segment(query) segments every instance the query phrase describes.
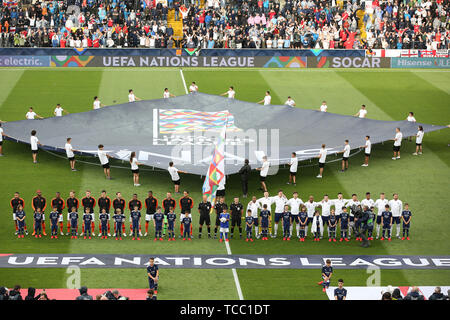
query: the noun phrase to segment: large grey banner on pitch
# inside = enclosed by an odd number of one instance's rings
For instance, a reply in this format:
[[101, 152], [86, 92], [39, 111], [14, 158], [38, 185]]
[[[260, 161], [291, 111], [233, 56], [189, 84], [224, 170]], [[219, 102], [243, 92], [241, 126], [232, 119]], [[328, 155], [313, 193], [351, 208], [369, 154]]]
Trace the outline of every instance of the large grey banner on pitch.
[[0, 254], [0, 268], [66, 268], [70, 266], [78, 266], [82, 268], [144, 268], [148, 263], [150, 257], [155, 258], [155, 263], [162, 268], [217, 269], [229, 269], [234, 268], [249, 269], [319, 269], [324, 265], [326, 260], [330, 259], [333, 267], [343, 269], [363, 269], [377, 267], [381, 269], [450, 269], [450, 256], [419, 256], [397, 255], [302, 255], [160, 255], [151, 253], [147, 255], [110, 254]]
[[416, 123], [405, 121], [380, 121], [279, 105], [262, 105], [200, 93], [196, 93], [173, 98], [141, 101], [110, 106], [95, 110], [39, 120], [23, 120], [4, 124], [4, 131], [12, 140], [30, 144], [30, 132], [37, 129], [37, 136], [46, 149], [64, 152], [64, 147], [67, 137], [71, 137], [73, 148], [95, 156], [98, 144], [103, 144], [111, 157], [126, 161], [134, 150], [140, 163], [159, 168], [166, 169], [169, 161], [174, 161], [176, 167], [194, 174], [205, 175], [209, 164], [216, 139], [225, 125], [227, 126], [225, 154], [225, 174], [237, 173], [245, 158], [249, 159], [253, 168], [260, 166], [263, 156], [267, 155], [272, 165], [289, 163], [292, 152], [296, 152], [298, 160], [310, 159], [317, 156], [322, 144], [326, 144], [327, 153], [332, 154], [343, 150], [344, 139], [349, 139], [352, 148], [357, 148], [365, 144], [365, 136], [370, 135], [372, 144], [394, 139], [395, 128], [400, 127], [404, 137], [416, 135], [418, 125], [422, 125], [425, 132], [442, 129], [444, 126]]

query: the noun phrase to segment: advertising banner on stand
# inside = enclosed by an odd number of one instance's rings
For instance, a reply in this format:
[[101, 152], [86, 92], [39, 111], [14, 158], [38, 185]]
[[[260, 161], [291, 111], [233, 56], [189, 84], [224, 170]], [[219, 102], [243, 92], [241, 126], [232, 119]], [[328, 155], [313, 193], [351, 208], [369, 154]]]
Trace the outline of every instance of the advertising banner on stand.
[[367, 57], [307, 57], [307, 64], [308, 68], [390, 68], [390, 58], [382, 57], [372, 57]]
[[443, 68], [447, 69], [450, 68], [450, 58], [392, 58], [392, 68]]

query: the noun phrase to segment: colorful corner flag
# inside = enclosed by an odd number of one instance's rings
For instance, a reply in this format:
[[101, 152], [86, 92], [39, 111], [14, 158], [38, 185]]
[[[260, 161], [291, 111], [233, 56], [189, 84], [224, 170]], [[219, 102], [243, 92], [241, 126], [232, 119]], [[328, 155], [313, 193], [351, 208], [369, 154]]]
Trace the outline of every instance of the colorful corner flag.
[[215, 195], [217, 190], [219, 186], [223, 186], [225, 183], [225, 174], [224, 155], [226, 132], [227, 126], [226, 122], [223, 128], [215, 145], [215, 147], [211, 162], [208, 169], [202, 189], [203, 195], [207, 195], [209, 200], [213, 203], [215, 202]]

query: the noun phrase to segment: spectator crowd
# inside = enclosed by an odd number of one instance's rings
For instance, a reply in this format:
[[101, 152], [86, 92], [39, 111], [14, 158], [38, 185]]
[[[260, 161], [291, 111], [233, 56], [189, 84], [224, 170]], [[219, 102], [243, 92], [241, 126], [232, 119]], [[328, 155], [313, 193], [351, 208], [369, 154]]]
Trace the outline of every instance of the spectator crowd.
[[[419, 288], [415, 286], [411, 288], [407, 294], [403, 297], [399, 288], [393, 288], [389, 285], [387, 292], [382, 292], [382, 296], [381, 300], [408, 300], [412, 301], [417, 300], [425, 300], [425, 298], [422, 294]], [[428, 300], [433, 301], [446, 300], [450, 300], [450, 289], [445, 296], [441, 291], [441, 287], [437, 286], [434, 291], [428, 298]]]
[[[115, 47], [170, 48], [175, 47], [198, 48], [226, 48], [239, 49], [243, 48], [266, 49], [308, 48], [327, 49], [448, 49], [450, 41], [450, 25], [449, 21], [450, 1], [440, 0], [375, 0], [371, 1], [353, 0], [166, 0], [82, 0], [48, 1], [33, 0], [31, 5], [20, 2], [18, 6], [3, 6], [0, 12], [0, 47], [83, 47], [106, 48]], [[174, 37], [174, 30], [168, 22], [169, 10], [174, 10], [175, 20], [183, 19], [183, 38]]]
[[[56, 300], [55, 298], [51, 299], [49, 298], [45, 289], [44, 289], [38, 294], [36, 294], [36, 289], [30, 286], [27, 290], [27, 294], [24, 298], [22, 295], [23, 290], [20, 285], [15, 285], [14, 288], [9, 289], [5, 287], [0, 287], [0, 301], [5, 300]], [[129, 298], [121, 295], [118, 290], [107, 290], [102, 294], [98, 294], [95, 296], [95, 300], [125, 300], [129, 300]], [[75, 300], [94, 300], [94, 298], [88, 294], [88, 289], [86, 286], [82, 286], [79, 290], [80, 295], [75, 298]], [[146, 300], [152, 301], [157, 300], [156, 293], [151, 289], [147, 291]]]

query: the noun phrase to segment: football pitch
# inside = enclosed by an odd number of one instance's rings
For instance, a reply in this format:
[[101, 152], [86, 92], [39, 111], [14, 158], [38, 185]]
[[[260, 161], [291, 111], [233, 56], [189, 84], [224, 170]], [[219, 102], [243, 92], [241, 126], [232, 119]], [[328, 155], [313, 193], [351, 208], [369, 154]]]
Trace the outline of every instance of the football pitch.
[[[450, 124], [450, 72], [442, 70], [407, 70], [307, 69], [291, 70], [269, 69], [193, 69], [107, 68], [47, 68], [0, 68], [0, 119], [4, 121], [23, 120], [30, 105], [42, 117], [52, 117], [57, 102], [70, 113], [89, 111], [92, 107], [93, 96], [98, 96], [104, 106], [127, 102], [128, 89], [133, 89], [137, 97], [147, 100], [161, 98], [165, 86], [176, 96], [185, 94], [185, 86], [195, 81], [201, 93], [222, 94], [234, 85], [236, 99], [253, 102], [262, 100], [267, 89], [271, 92], [272, 104], [283, 104], [290, 95], [299, 108], [318, 109], [323, 100], [327, 101], [329, 112], [353, 116], [362, 104], [366, 105], [368, 118], [382, 120], [405, 120], [409, 111], [413, 111], [418, 122], [440, 125]], [[448, 204], [450, 169], [450, 131], [446, 129], [425, 134], [423, 155], [413, 156], [416, 143], [403, 140], [400, 161], [392, 161], [392, 142], [373, 145], [369, 168], [361, 167], [365, 155], [361, 152], [350, 158], [350, 169], [344, 173], [339, 172], [340, 161], [332, 162], [326, 166], [323, 179], [316, 179], [318, 168], [315, 162], [300, 162], [296, 186], [287, 185], [288, 168], [282, 168], [267, 180], [269, 192], [274, 196], [280, 187], [289, 198], [295, 190], [305, 202], [310, 194], [318, 201], [327, 193], [333, 200], [340, 191], [347, 200], [356, 192], [360, 201], [368, 190], [376, 200], [380, 192], [385, 192], [389, 200], [396, 191], [403, 203], [408, 202], [412, 212], [411, 241], [402, 241], [394, 237], [392, 242], [372, 241], [370, 248], [363, 249], [353, 240], [347, 243], [313, 242], [310, 235], [306, 242], [281, 241], [281, 226], [278, 238], [250, 243], [240, 240], [236, 231], [229, 248], [234, 255], [432, 255], [448, 255], [450, 251]], [[73, 189], [80, 200], [89, 188], [97, 200], [104, 188], [111, 199], [119, 190], [128, 202], [135, 192], [143, 202], [149, 189], [160, 201], [174, 188], [166, 171], [141, 168], [140, 187], [134, 187], [128, 162], [113, 160], [111, 173], [115, 180], [106, 180], [97, 159], [84, 157], [76, 164], [78, 172], [72, 172], [64, 155], [40, 151], [37, 165], [33, 165], [29, 146], [5, 140], [3, 147], [5, 156], [0, 158], [0, 254], [140, 254], [163, 255], [225, 255], [229, 253], [224, 243], [205, 237], [198, 239], [198, 216], [196, 208], [201, 199], [202, 178], [194, 175], [182, 175], [181, 190], [188, 190], [195, 203], [193, 213], [193, 241], [153, 242], [153, 226], [149, 237], [134, 242], [128, 237], [121, 241], [94, 239], [90, 240], [72, 239], [66, 235], [54, 241], [49, 237], [16, 239], [9, 201], [17, 190], [25, 201], [28, 225], [31, 226], [31, 199], [39, 188], [49, 204], [58, 190], [65, 200]], [[329, 299], [317, 284], [320, 279], [320, 269], [237, 269], [235, 275], [232, 269], [165, 269], [161, 266], [158, 299], [239, 299], [241, 290], [243, 299]], [[51, 288], [65, 288], [69, 276], [64, 268], [0, 268], [0, 286], [11, 287], [19, 283], [22, 287]], [[122, 269], [82, 268], [80, 282], [90, 288], [147, 288], [148, 284], [145, 269]], [[380, 286], [450, 285], [450, 269], [381, 269]], [[245, 208], [252, 195], [262, 198], [257, 171], [253, 171], [249, 183], [249, 198], [242, 199], [239, 175], [227, 176], [226, 191], [228, 204], [238, 195]], [[363, 269], [353, 270], [336, 267], [331, 284], [336, 287], [338, 278], [343, 278], [346, 286], [365, 286], [370, 275]], [[176, 235], [180, 232], [177, 220]], [[50, 229], [47, 218], [47, 234]]]

